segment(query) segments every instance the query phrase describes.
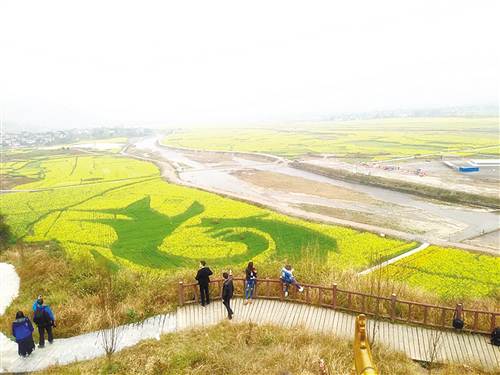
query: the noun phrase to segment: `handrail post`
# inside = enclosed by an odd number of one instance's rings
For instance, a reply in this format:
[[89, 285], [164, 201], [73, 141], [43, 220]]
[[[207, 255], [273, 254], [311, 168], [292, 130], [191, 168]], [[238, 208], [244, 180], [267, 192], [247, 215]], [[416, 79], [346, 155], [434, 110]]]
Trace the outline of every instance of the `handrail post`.
[[285, 286], [283, 281], [281, 280], [280, 296], [280, 301], [283, 301], [284, 299], [285, 289], [284, 291]]
[[463, 304], [460, 303], [456, 305], [456, 307], [455, 311], [456, 315], [455, 317], [458, 319], [463, 320], [462, 317]]
[[498, 314], [494, 313], [491, 313], [490, 332], [491, 331], [493, 331], [495, 329], [496, 325], [496, 315]]
[[332, 308], [335, 310], [337, 306], [337, 283], [333, 283], [332, 288]]
[[184, 285], [183, 281], [179, 281], [178, 289], [179, 305], [182, 306], [184, 305]]
[[477, 330], [478, 320], [479, 315], [478, 311], [474, 311], [474, 318], [472, 330], [473, 332]]
[[370, 345], [367, 334], [366, 317], [363, 313], [356, 317], [355, 324], [354, 340], [353, 345], [354, 363], [352, 374], [374, 375], [378, 375], [378, 370], [373, 362]]
[[198, 286], [198, 289], [196, 285], [197, 284], [193, 284], [193, 291], [194, 295], [195, 303], [200, 303], [201, 299], [201, 294], [199, 296], [198, 293], [201, 293], [201, 292]]
[[394, 322], [395, 320], [396, 311], [396, 307], [397, 297], [395, 293], [392, 293], [391, 296], [391, 312], [390, 310], [391, 321]]

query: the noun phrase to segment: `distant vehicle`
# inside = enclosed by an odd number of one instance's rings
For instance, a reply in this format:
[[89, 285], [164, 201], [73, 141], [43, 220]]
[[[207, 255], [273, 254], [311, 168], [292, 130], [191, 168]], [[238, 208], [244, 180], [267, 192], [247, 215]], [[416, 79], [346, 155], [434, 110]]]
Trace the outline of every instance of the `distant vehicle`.
[[459, 172], [466, 172], [464, 173], [473, 172], [479, 172], [479, 167], [473, 166], [470, 167], [466, 166], [460, 166], [458, 169]]

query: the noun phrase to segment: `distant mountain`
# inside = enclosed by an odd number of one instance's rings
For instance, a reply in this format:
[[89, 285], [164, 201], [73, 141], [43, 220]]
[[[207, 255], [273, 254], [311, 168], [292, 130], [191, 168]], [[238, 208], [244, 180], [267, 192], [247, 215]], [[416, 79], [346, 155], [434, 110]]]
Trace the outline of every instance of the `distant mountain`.
[[325, 120], [343, 120], [366, 119], [382, 118], [419, 117], [498, 117], [500, 108], [498, 105], [483, 105], [481, 106], [461, 106], [438, 108], [416, 109], [406, 109], [386, 110], [362, 112], [338, 114], [327, 117]]

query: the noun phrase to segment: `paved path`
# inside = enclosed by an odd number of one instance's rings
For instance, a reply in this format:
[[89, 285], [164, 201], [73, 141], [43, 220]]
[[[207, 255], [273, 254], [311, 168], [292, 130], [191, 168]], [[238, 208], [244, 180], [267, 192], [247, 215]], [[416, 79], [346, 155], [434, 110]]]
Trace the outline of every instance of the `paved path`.
[[[233, 323], [250, 322], [260, 324], [271, 324], [287, 327], [302, 326], [314, 332], [320, 332], [351, 340], [353, 339], [355, 316], [330, 309], [273, 300], [256, 300], [253, 304], [244, 306], [241, 299], [235, 299], [233, 308], [235, 312]], [[37, 349], [28, 360], [17, 357], [17, 345], [0, 336], [0, 370], [11, 372], [20, 372], [40, 370], [55, 364], [63, 364], [95, 358], [105, 354], [102, 344], [102, 335], [100, 331], [65, 339], [56, 339], [54, 343], [44, 349]], [[157, 339], [162, 334], [216, 324], [225, 319], [225, 311], [220, 301], [215, 301], [205, 308], [198, 305], [188, 305], [180, 308], [174, 313], [153, 317], [139, 324], [128, 325], [120, 327], [120, 337], [117, 350], [132, 346], [145, 339]], [[490, 345], [486, 336], [443, 331], [437, 353], [437, 362], [448, 362], [474, 364], [493, 370], [500, 371], [500, 348]], [[392, 324], [388, 322], [378, 322], [375, 342], [389, 347], [394, 350], [403, 352], [414, 360], [428, 360], [434, 330], [401, 324]], [[368, 320], [368, 333], [372, 336], [373, 320]]]
[[[48, 342], [44, 349], [36, 349], [29, 358], [20, 358], [17, 353], [17, 344], [9, 340], [2, 334], [0, 334], [0, 372], [10, 372], [14, 373], [35, 371], [44, 369], [52, 365], [62, 365], [78, 361], [88, 360], [105, 355], [102, 332], [99, 331], [63, 339], [57, 339], [57, 328], [55, 331], [56, 338], [51, 346]], [[132, 324], [119, 327], [117, 349], [118, 351], [134, 345], [145, 339], [159, 339], [161, 334], [175, 332], [177, 326], [176, 319], [177, 313], [161, 315], [150, 318], [139, 324]]]
[[390, 259], [370, 268], [358, 273], [358, 275], [362, 276], [370, 273], [376, 270], [387, 266], [398, 261], [425, 249], [431, 245], [428, 243], [422, 243], [421, 245], [414, 249], [404, 253], [400, 255]]

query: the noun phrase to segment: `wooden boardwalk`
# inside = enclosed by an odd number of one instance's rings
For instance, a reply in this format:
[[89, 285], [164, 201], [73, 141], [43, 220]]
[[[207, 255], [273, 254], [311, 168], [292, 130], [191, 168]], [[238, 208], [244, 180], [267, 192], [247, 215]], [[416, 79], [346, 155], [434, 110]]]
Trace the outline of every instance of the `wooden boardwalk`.
[[[433, 341], [437, 333], [440, 338], [436, 351], [435, 362], [444, 363], [454, 363], [478, 365], [486, 369], [500, 371], [500, 348], [490, 344], [487, 336], [447, 330], [440, 331], [427, 328], [384, 321], [376, 322], [369, 318], [367, 326], [370, 339], [372, 340], [373, 324], [376, 324], [375, 343], [406, 354], [410, 358], [420, 361], [429, 361]], [[234, 314], [233, 322], [251, 322], [259, 324], [271, 324], [290, 328], [300, 326], [312, 331], [336, 336], [353, 341], [354, 331], [355, 315], [321, 307], [275, 300], [258, 299], [249, 305], [243, 305], [242, 299], [235, 299], [233, 305]], [[220, 301], [216, 301], [205, 307], [195, 304], [186, 305], [177, 311], [177, 330], [212, 325], [226, 319], [225, 310]]]
[[[486, 336], [452, 331], [437, 331], [427, 328], [383, 321], [377, 322], [376, 344], [382, 344], [394, 350], [399, 351], [416, 360], [428, 361], [433, 332], [442, 332], [441, 343], [438, 347], [436, 362], [442, 362], [478, 365], [486, 369], [500, 372], [500, 348], [490, 345]], [[257, 299], [252, 304], [244, 306], [241, 299], [233, 299], [234, 323], [249, 322], [259, 324], [270, 324], [290, 328], [301, 326], [312, 331], [332, 335], [352, 341], [354, 337], [355, 315], [327, 308], [275, 300]], [[17, 345], [0, 333], [0, 372], [27, 372], [41, 370], [56, 364], [61, 365], [95, 358], [105, 355], [100, 331], [58, 340], [56, 331], [56, 339], [52, 345], [47, 345], [45, 349], [37, 349], [28, 359], [20, 358], [17, 354]], [[220, 301], [215, 301], [205, 307], [196, 304], [189, 304], [178, 308], [176, 312], [153, 317], [139, 323], [121, 326], [117, 351], [135, 345], [142, 340], [151, 339], [159, 339], [160, 335], [190, 329], [213, 325], [227, 319], [224, 307]], [[368, 319], [368, 333], [371, 339], [374, 320]]]

